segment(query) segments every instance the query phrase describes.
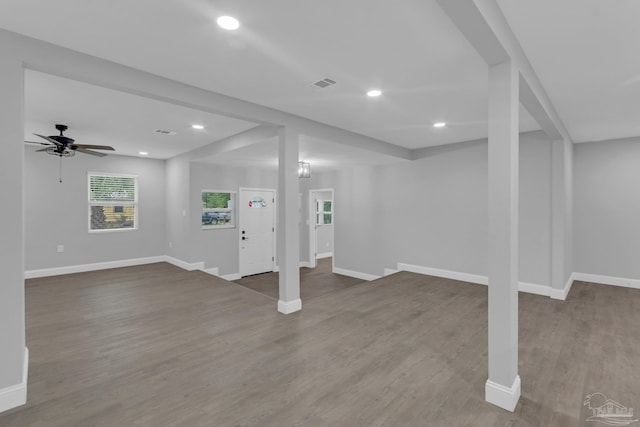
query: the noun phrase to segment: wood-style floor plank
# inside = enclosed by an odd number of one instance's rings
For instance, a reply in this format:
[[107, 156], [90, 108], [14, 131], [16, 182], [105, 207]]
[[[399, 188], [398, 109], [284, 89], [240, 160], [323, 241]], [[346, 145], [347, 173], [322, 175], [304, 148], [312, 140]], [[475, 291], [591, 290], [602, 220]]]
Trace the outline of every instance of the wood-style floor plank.
[[584, 426], [590, 413], [583, 404], [586, 394], [598, 391], [628, 407], [640, 408], [640, 290], [576, 282], [566, 302], [520, 293], [520, 371], [523, 395], [513, 414], [484, 402], [484, 386], [487, 376], [487, 287], [405, 272], [321, 295], [303, 302], [303, 311], [286, 316], [278, 313], [272, 298], [201, 272], [188, 272], [164, 263], [143, 266], [28, 280], [26, 285], [27, 341], [31, 354], [27, 405], [0, 414], [0, 427], [109, 426], [523, 426]]

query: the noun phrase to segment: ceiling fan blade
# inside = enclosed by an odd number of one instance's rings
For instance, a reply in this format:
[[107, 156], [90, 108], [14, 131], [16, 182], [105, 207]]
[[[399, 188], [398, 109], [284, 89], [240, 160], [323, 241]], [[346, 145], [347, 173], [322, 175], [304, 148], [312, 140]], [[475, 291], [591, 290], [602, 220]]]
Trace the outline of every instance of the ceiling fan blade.
[[64, 145], [59, 142], [49, 137], [37, 134], [33, 134], [44, 139], [56, 145]]
[[114, 147], [102, 145], [79, 144], [74, 144], [70, 146], [72, 147], [70, 148], [77, 149], [81, 148], [88, 149], [95, 149], [104, 150], [115, 151]]
[[52, 147], [50, 146], [48, 147], [36, 150], [34, 151], [37, 152], [42, 152], [46, 151], [50, 148]]
[[34, 144], [50, 146], [51, 144], [43, 142], [29, 141], [24, 141], [25, 143]]
[[78, 147], [74, 149], [79, 152], [96, 156], [101, 157], [103, 157], [107, 155], [106, 153], [102, 153], [90, 150], [85, 148], [79, 147]]

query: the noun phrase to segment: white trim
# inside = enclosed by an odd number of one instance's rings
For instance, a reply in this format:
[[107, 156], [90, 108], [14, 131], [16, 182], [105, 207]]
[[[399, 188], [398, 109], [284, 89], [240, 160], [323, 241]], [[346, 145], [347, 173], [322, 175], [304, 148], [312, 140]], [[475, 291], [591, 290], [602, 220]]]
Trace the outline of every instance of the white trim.
[[[60, 275], [99, 270], [148, 264], [162, 262], [167, 262], [183, 267], [169, 260], [167, 256], [157, 256], [153, 257], [130, 259], [104, 262], [78, 265], [31, 270], [25, 271], [25, 279], [35, 278]], [[178, 260], [171, 258], [177, 262]]]
[[238, 280], [242, 278], [240, 274], [238, 273], [233, 273], [231, 274], [219, 276], [221, 278], [225, 280], [230, 281]]
[[290, 314], [302, 310], [302, 302], [300, 298], [295, 300], [286, 302], [279, 299], [277, 308], [278, 312], [285, 314]]
[[189, 263], [185, 261], [175, 258], [168, 256], [164, 256], [162, 261], [164, 261], [181, 268], [188, 271], [200, 270], [205, 271], [205, 263], [201, 261], [202, 262]]
[[513, 412], [517, 404], [521, 394], [521, 381], [519, 375], [517, 375], [511, 387], [507, 387], [489, 380], [488, 379], [485, 385], [485, 400], [490, 403], [507, 410]]
[[[317, 239], [316, 210], [314, 193], [331, 192], [332, 208], [332, 226], [335, 222], [335, 209], [334, 211], [335, 203], [335, 195], [334, 188], [322, 188], [318, 189], [309, 189], [308, 208], [308, 215], [307, 222], [309, 237], [309, 258], [310, 268], [316, 268], [316, 260], [323, 256], [316, 254], [317, 247]], [[335, 229], [332, 228], [332, 238], [335, 246]], [[334, 256], [332, 252], [330, 256]]]
[[439, 277], [447, 278], [455, 280], [479, 284], [486, 285], [488, 284], [488, 280], [487, 276], [464, 273], [446, 270], [414, 265], [402, 263], [398, 263], [397, 266], [398, 271], [406, 271]]
[[22, 383], [1, 389], [0, 390], [0, 413], [25, 404], [27, 400], [28, 369], [29, 365], [29, 351], [26, 346], [24, 350]]
[[384, 268], [383, 273], [383, 277], [385, 277], [394, 274], [398, 272], [398, 270], [391, 269], [387, 268]]
[[636, 279], [600, 275], [574, 272], [571, 279], [582, 281], [595, 283], [614, 286], [632, 288], [636, 289], [640, 289], [640, 280]]
[[368, 281], [372, 281], [380, 278], [380, 276], [373, 275], [366, 273], [349, 270], [333, 266], [332, 273], [339, 274], [364, 280]]
[[556, 289], [552, 288], [550, 292], [550, 297], [553, 299], [562, 300], [566, 300], [567, 297], [574, 281], [577, 273], [572, 273], [568, 280], [563, 289]]
[[519, 291], [539, 295], [546, 296], [550, 296], [551, 292], [551, 287], [547, 285], [543, 285], [524, 282], [519, 282], [518, 287]]
[[318, 254], [316, 256], [316, 259], [320, 259], [332, 257], [333, 256], [333, 252], [328, 252], [324, 253]]
[[[471, 283], [484, 285], [488, 285], [488, 277], [486, 276], [433, 268], [429, 267], [419, 266], [403, 263], [398, 263], [397, 265], [398, 271], [405, 271], [446, 278]], [[551, 296], [553, 292], [550, 286], [530, 283], [526, 282], [518, 282], [518, 291], [545, 296]], [[385, 275], [392, 274], [397, 271], [385, 268]]]

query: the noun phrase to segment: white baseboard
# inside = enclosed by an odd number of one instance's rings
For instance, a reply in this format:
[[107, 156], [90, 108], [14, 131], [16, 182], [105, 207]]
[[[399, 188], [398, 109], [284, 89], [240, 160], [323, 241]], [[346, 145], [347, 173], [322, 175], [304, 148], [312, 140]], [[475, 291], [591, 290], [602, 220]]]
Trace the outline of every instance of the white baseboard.
[[16, 385], [5, 388], [0, 390], [0, 413], [25, 404], [27, 400], [28, 369], [29, 363], [29, 350], [25, 347], [24, 353], [22, 382]]
[[497, 383], [487, 380], [485, 387], [485, 399], [486, 401], [506, 410], [513, 412], [517, 404], [521, 394], [521, 381], [519, 375], [517, 375], [511, 387], [506, 387]]
[[[406, 271], [461, 281], [484, 285], [488, 285], [488, 277], [486, 276], [459, 272], [414, 265], [403, 263], [398, 263], [397, 265], [398, 271]], [[545, 296], [550, 296], [552, 291], [551, 287], [547, 285], [543, 285], [524, 282], [518, 282], [518, 291]], [[394, 271], [390, 269], [385, 269], [385, 276], [387, 270]]]
[[518, 287], [519, 291], [538, 295], [547, 296], [551, 296], [551, 287], [547, 285], [543, 285], [524, 282], [519, 282]]
[[218, 276], [228, 281], [232, 281], [241, 279], [241, 275], [238, 273], [234, 273], [226, 275]]
[[384, 268], [383, 277], [385, 277], [394, 274], [398, 272], [398, 270], [391, 269], [387, 268]]
[[295, 300], [286, 302], [279, 299], [277, 308], [278, 312], [285, 314], [290, 314], [302, 310], [302, 302], [300, 298]]
[[167, 261], [167, 256], [156, 256], [153, 257], [130, 259], [78, 265], [59, 267], [49, 268], [25, 271], [25, 279], [35, 278], [68, 274], [92, 271], [115, 268], [126, 267], [148, 264]]
[[429, 267], [419, 266], [403, 263], [398, 263], [396, 268], [400, 271], [405, 271], [445, 278], [461, 281], [485, 285], [489, 284], [487, 276], [464, 273], [447, 270], [433, 268]]
[[576, 280], [601, 284], [609, 285], [613, 286], [633, 288], [636, 289], [640, 289], [640, 280], [636, 279], [600, 275], [574, 272], [572, 276], [573, 280]]
[[552, 288], [550, 291], [550, 298], [558, 300], [566, 300], [567, 297], [572, 286], [574, 280], [576, 280], [576, 274], [574, 271], [570, 276], [563, 289], [556, 289]]
[[325, 253], [317, 254], [316, 257], [316, 259], [320, 259], [332, 257], [333, 255], [333, 253], [331, 252], [327, 252]]
[[204, 262], [189, 263], [185, 261], [175, 258], [169, 256], [165, 256], [163, 260], [164, 261], [188, 271], [200, 270], [205, 271], [205, 266]]
[[309, 268], [311, 267], [311, 263], [308, 261], [300, 261], [299, 263], [299, 267], [304, 267]]
[[380, 276], [373, 275], [366, 273], [349, 270], [337, 267], [333, 267], [332, 273], [334, 273], [356, 278], [363, 280], [370, 281], [375, 280], [380, 278]]

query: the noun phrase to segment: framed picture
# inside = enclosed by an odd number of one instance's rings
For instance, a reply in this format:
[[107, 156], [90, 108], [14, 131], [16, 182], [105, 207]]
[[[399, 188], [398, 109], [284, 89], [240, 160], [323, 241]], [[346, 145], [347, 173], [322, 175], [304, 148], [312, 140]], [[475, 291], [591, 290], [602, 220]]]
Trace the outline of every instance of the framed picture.
[[202, 230], [229, 228], [235, 228], [235, 214], [236, 192], [232, 191], [208, 190], [202, 190], [202, 209], [201, 218]]

